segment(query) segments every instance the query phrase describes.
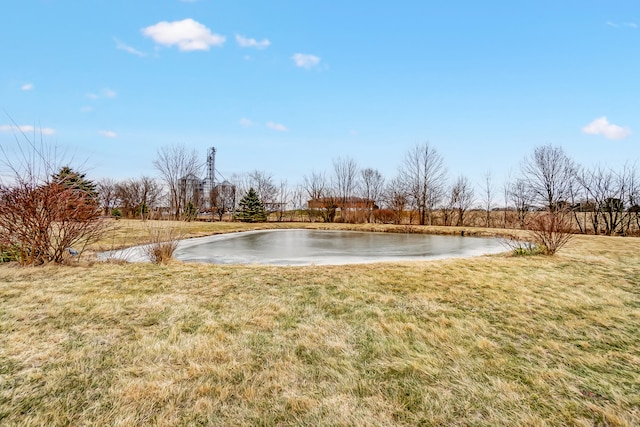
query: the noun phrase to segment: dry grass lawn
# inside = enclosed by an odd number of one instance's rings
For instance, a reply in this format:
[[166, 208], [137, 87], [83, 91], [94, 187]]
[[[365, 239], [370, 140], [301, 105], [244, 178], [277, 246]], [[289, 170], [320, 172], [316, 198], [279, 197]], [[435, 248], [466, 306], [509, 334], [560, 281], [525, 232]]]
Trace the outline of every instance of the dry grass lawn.
[[[112, 425], [116, 426], [233, 425], [452, 425], [507, 426], [519, 425], [640, 426], [640, 238], [577, 237], [555, 257], [516, 257], [504, 255], [426, 262], [324, 267], [223, 266], [173, 263], [167, 265], [99, 263], [35, 268], [0, 267], [0, 425]], [[190, 223], [185, 235], [210, 234], [218, 230], [214, 224]], [[139, 242], [133, 221], [119, 239]], [[227, 232], [247, 228], [242, 224], [228, 224]]]

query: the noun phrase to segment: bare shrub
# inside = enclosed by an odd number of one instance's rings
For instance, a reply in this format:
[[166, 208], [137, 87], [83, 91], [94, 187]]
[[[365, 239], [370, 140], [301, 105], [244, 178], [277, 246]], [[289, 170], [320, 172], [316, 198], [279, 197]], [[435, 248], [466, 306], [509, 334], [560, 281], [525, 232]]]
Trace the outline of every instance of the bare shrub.
[[49, 262], [62, 263], [67, 252], [71, 250], [80, 254], [87, 245], [98, 240], [105, 231], [105, 224], [101, 217], [101, 209], [97, 204], [89, 199], [86, 193], [55, 183], [40, 185], [23, 182], [10, 185], [0, 185], [0, 247], [15, 248], [18, 261], [23, 265], [41, 265]]
[[0, 175], [3, 179], [0, 183], [0, 247], [6, 252], [8, 247], [15, 258], [23, 265], [41, 265], [49, 262], [63, 263], [67, 255], [80, 256], [87, 245], [98, 240], [106, 229], [106, 223], [100, 218], [101, 210], [95, 199], [95, 190], [91, 182], [84, 179], [84, 175], [73, 170], [58, 158], [55, 148], [44, 141], [41, 134], [39, 143], [34, 134], [31, 138], [15, 126], [15, 147], [0, 145]]
[[143, 249], [145, 254], [149, 259], [152, 262], [156, 264], [167, 264], [173, 259], [173, 255], [178, 246], [179, 240], [183, 238], [183, 233], [176, 229], [168, 226], [166, 227], [151, 227], [149, 230], [149, 243]]
[[553, 255], [561, 248], [570, 241], [573, 236], [570, 222], [567, 217], [567, 213], [563, 211], [548, 211], [541, 213], [537, 213], [529, 220], [528, 227], [533, 242], [539, 246], [544, 254]]

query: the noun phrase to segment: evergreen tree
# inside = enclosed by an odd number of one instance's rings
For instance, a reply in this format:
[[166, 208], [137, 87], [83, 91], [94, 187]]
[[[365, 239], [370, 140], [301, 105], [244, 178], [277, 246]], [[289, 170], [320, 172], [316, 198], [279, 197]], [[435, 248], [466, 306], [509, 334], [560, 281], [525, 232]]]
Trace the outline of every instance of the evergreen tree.
[[240, 207], [236, 215], [236, 219], [243, 222], [265, 222], [267, 218], [264, 206], [254, 189], [250, 188], [246, 195], [239, 202]]
[[63, 166], [60, 171], [52, 176], [53, 182], [64, 186], [65, 187], [85, 192], [88, 198], [95, 200], [97, 195], [96, 185], [93, 181], [86, 179], [85, 174], [77, 172], [72, 169], [68, 166]]

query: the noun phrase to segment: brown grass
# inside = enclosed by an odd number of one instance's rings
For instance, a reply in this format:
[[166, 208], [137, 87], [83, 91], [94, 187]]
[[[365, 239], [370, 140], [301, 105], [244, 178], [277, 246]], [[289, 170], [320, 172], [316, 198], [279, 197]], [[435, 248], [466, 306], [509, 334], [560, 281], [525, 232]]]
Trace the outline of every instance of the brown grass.
[[172, 225], [168, 227], [157, 223], [148, 227], [149, 241], [147, 245], [142, 248], [144, 252], [152, 263], [159, 264], [167, 264], [173, 259], [173, 255], [177, 247], [179, 242], [183, 237], [183, 233], [180, 228]]
[[[300, 268], [182, 264], [97, 264], [92, 267], [0, 268], [0, 425], [441, 425], [598, 425], [627, 426], [640, 425], [640, 266], [640, 239], [578, 236], [554, 257], [513, 257], [505, 255], [413, 263]], [[192, 235], [204, 232], [196, 223]]]

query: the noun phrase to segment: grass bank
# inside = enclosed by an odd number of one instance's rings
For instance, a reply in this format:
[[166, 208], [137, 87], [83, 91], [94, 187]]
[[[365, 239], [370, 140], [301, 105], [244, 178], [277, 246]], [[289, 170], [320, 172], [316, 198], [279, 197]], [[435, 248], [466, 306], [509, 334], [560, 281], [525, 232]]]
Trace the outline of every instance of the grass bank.
[[[428, 262], [322, 267], [221, 266], [174, 263], [164, 266], [137, 264], [31, 268], [0, 267], [0, 424], [13, 425], [470, 425], [640, 425], [640, 238], [577, 237], [555, 257], [512, 257], [504, 255]], [[212, 234], [195, 226], [190, 232]]]

